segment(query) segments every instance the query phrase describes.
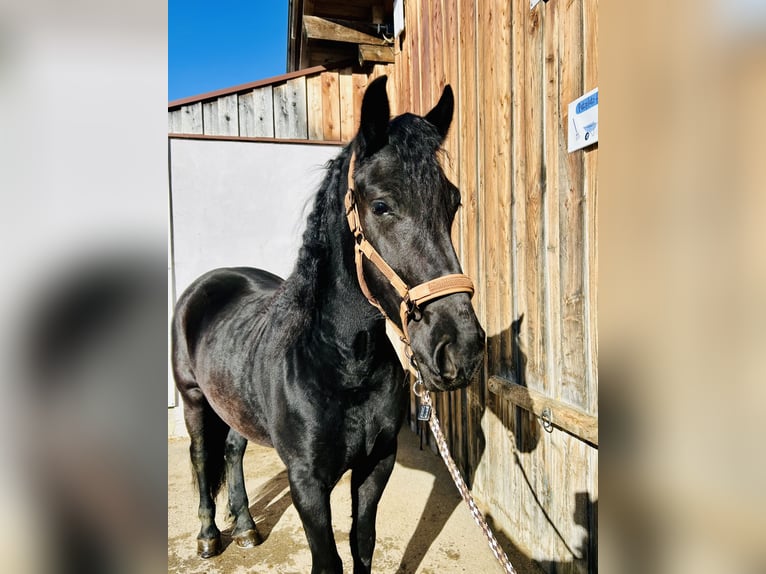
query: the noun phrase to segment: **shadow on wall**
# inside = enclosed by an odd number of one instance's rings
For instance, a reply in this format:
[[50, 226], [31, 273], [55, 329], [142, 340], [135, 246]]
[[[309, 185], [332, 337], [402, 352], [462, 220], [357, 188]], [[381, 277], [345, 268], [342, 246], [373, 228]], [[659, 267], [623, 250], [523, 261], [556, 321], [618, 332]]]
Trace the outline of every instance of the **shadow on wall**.
[[[556, 534], [572, 556], [570, 562], [535, 561], [494, 526], [491, 514], [486, 517], [500, 544], [519, 573], [562, 572], [597, 572], [595, 536], [591, 537], [597, 523], [597, 501], [591, 501], [588, 492], [576, 493], [574, 520], [576, 524], [584, 527], [588, 535], [579, 548], [571, 548], [552, 520], [534, 488], [522, 463], [519, 453], [532, 453], [537, 447], [541, 437], [541, 424], [535, 415], [519, 407], [513, 406], [515, 429], [506, 428], [515, 438], [514, 459], [533, 497]], [[444, 496], [445, 491], [452, 491], [454, 504], [448, 508], [442, 507], [437, 514], [423, 515], [400, 563], [399, 574], [415, 573], [430, 547], [438, 536], [457, 505], [463, 504], [454, 484], [434, 480], [434, 487], [424, 508], [430, 509], [437, 508], [435, 500]], [[524, 317], [523, 313], [503, 333], [487, 338], [487, 356], [495, 358], [511, 356], [512, 365], [501, 365], [500, 372], [512, 373], [512, 378], [522, 386], [527, 387], [526, 377], [527, 359], [521, 348], [519, 338]], [[463, 441], [463, 464], [460, 470], [469, 487], [473, 486], [476, 470], [480, 465], [486, 446], [486, 439], [480, 425], [476, 425], [473, 445], [468, 446], [468, 441]], [[486, 390], [486, 386], [473, 382], [478, 399], [470, 402], [476, 411], [470, 414], [473, 421], [481, 421], [487, 407], [500, 420], [504, 420], [499, 405], [500, 400]], [[464, 428], [467, 417], [468, 400], [464, 389], [462, 400]], [[405, 465], [417, 468], [417, 461], [400, 461]], [[427, 426], [420, 425], [418, 434], [429, 432]], [[503, 347], [510, 340], [510, 354], [504, 353]]]

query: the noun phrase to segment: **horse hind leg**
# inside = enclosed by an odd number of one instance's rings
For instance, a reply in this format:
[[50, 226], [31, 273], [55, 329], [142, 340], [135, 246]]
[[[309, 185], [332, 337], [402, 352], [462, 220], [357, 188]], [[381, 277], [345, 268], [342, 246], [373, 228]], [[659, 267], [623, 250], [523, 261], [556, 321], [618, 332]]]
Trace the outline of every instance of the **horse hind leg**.
[[184, 415], [187, 428], [191, 439], [190, 452], [193, 471], [199, 494], [199, 505], [198, 516], [202, 527], [197, 537], [197, 554], [203, 558], [209, 558], [218, 554], [222, 551], [221, 533], [215, 523], [215, 498], [222, 485], [224, 478], [224, 451], [228, 427], [213, 411], [199, 389], [193, 389], [184, 394]]
[[228, 485], [229, 501], [229, 510], [234, 522], [232, 538], [239, 547], [248, 548], [259, 545], [262, 541], [249, 510], [249, 504], [244, 482], [243, 457], [248, 441], [241, 435], [232, 429], [228, 433], [225, 445], [226, 481]]

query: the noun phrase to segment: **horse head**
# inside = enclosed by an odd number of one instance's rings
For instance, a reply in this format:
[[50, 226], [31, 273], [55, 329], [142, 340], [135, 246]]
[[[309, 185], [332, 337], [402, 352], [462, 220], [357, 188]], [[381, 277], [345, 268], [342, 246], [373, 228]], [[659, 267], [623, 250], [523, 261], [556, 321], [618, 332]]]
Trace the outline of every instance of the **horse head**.
[[[438, 156], [452, 120], [455, 101], [450, 86], [446, 86], [438, 103], [426, 116], [404, 114], [391, 120], [385, 76], [372, 81], [364, 96], [359, 130], [353, 145], [354, 156], [349, 183], [359, 227], [367, 244], [372, 246], [397, 278], [407, 286], [396, 288], [396, 282], [368, 257], [363, 259], [363, 288], [407, 337], [428, 390], [452, 390], [467, 386], [482, 362], [485, 336], [470, 302], [471, 281], [463, 275], [450, 235], [452, 225], [460, 203], [460, 191], [444, 174]], [[444, 290], [420, 305], [408, 301], [409, 289], [425, 285], [446, 276], [463, 286], [452, 290]]]

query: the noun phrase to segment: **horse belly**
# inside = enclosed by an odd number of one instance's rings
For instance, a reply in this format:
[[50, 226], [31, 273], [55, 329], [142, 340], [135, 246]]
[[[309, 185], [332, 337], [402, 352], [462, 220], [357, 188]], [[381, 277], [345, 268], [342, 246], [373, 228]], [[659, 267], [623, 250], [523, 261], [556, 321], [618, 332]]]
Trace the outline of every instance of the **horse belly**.
[[208, 385], [204, 385], [203, 391], [209, 403], [218, 416], [230, 427], [250, 441], [260, 445], [274, 447], [273, 442], [267, 429], [266, 418], [255, 397], [249, 397], [238, 391], [237, 387], [232, 381], [213, 378]]
[[[269, 386], [268, 375], [256, 359], [260, 354], [258, 348], [263, 340], [262, 328], [256, 328], [245, 336], [234, 322], [223, 322], [210, 342], [209, 346], [205, 345], [199, 357], [204, 357], [204, 366], [201, 370], [207, 374], [198, 383], [211, 406], [224, 422], [250, 441], [259, 444], [274, 447], [269, 431], [267, 404], [269, 402], [267, 389]], [[258, 325], [258, 319], [253, 319], [253, 325]]]

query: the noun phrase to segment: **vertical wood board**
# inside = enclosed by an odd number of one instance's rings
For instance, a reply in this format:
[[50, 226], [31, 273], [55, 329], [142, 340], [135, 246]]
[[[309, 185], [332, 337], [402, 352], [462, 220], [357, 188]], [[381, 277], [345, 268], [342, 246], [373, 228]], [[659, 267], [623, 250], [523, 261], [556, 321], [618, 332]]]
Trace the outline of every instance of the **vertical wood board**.
[[320, 140], [324, 139], [323, 121], [322, 116], [323, 112], [322, 95], [322, 79], [320, 74], [306, 77], [307, 105], [307, 121], [308, 139], [313, 140]]
[[266, 86], [253, 90], [254, 126], [253, 136], [258, 137], [275, 137], [274, 118], [274, 107], [273, 86]]
[[276, 138], [297, 139], [308, 139], [306, 81], [305, 77], [299, 77], [274, 87], [274, 134]]

